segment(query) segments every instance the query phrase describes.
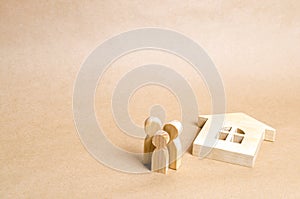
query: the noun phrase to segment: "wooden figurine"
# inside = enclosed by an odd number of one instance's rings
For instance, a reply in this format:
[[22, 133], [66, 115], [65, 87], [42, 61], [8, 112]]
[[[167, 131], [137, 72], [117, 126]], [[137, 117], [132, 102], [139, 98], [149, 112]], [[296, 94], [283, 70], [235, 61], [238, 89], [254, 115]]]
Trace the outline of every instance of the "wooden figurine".
[[155, 133], [162, 128], [162, 123], [160, 119], [159, 118], [150, 116], [150, 117], [146, 119], [144, 125], [144, 129], [146, 134], [146, 138], [144, 140], [144, 150], [143, 163], [145, 164], [149, 164], [151, 163], [151, 159], [152, 153], [155, 147], [154, 146], [152, 143], [152, 138]]
[[[199, 126], [201, 129], [199, 134], [194, 141], [193, 146], [193, 155], [201, 158], [206, 157], [213, 159], [250, 167], [253, 167], [261, 144], [263, 140], [271, 141], [275, 141], [276, 130], [273, 128], [243, 113], [230, 113], [228, 114], [206, 115], [199, 116]], [[223, 120], [223, 126], [217, 131], [210, 131], [211, 126], [213, 126], [212, 117], [216, 120]], [[216, 140], [211, 143], [205, 141], [209, 136]]]
[[151, 166], [151, 170], [160, 173], [167, 174], [169, 162], [169, 155], [167, 147], [168, 141], [169, 143], [170, 138], [168, 133], [162, 130], [160, 130], [156, 132], [152, 139], [152, 142], [155, 147], [156, 147], [153, 152], [152, 155]]
[[176, 120], [174, 120], [164, 125], [163, 130], [167, 132], [168, 133], [170, 137], [170, 141], [168, 145], [167, 146], [169, 153], [169, 168], [172, 169], [177, 170], [180, 166], [181, 164], [182, 148], [181, 142], [179, 136], [181, 133], [183, 129], [183, 128], [182, 124], [178, 121]]

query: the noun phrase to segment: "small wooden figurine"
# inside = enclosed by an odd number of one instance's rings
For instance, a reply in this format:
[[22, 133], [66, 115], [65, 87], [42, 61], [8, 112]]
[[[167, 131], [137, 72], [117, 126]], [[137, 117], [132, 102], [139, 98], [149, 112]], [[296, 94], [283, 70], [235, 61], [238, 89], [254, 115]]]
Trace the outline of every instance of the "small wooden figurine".
[[151, 170], [160, 173], [167, 174], [169, 162], [169, 153], [167, 147], [168, 141], [169, 143], [170, 138], [168, 133], [162, 130], [160, 130], [156, 132], [152, 139], [152, 142], [155, 147], [156, 147], [153, 152], [152, 155], [151, 166]]
[[152, 138], [155, 133], [162, 128], [162, 123], [159, 118], [151, 116], [145, 120], [144, 127], [145, 133], [147, 134], [145, 139], [144, 140], [144, 150], [143, 163], [146, 164], [146, 165], [151, 163], [151, 159], [152, 153], [155, 147], [154, 146], [152, 143]]
[[170, 141], [168, 145], [167, 146], [169, 153], [169, 168], [172, 169], [176, 170], [180, 167], [181, 163], [182, 147], [181, 142], [179, 136], [181, 133], [183, 129], [183, 128], [182, 124], [178, 121], [176, 120], [174, 120], [164, 125], [163, 130], [167, 132], [168, 133], [170, 137]]

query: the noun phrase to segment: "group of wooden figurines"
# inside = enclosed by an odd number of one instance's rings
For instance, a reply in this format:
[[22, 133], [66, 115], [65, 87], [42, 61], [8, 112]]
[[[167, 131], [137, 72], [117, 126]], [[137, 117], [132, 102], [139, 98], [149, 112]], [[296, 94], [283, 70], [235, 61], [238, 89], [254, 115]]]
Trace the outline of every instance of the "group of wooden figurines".
[[144, 142], [144, 156], [143, 161], [145, 165], [151, 165], [151, 170], [160, 173], [167, 174], [168, 168], [176, 170], [180, 167], [181, 163], [182, 147], [181, 142], [179, 136], [183, 129], [181, 122], [174, 120], [163, 125], [160, 119], [156, 117], [151, 116], [145, 120], [144, 128], [146, 135]]

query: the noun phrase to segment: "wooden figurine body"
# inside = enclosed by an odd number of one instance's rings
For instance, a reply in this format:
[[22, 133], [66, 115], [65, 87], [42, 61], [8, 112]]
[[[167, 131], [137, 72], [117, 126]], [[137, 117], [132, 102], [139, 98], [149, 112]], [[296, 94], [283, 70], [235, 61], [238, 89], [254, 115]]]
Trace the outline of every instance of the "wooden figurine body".
[[167, 146], [168, 143], [170, 138], [168, 133], [162, 130], [160, 130], [156, 132], [157, 133], [153, 136], [152, 141], [153, 145], [156, 147], [153, 152], [152, 155], [151, 166], [151, 170], [160, 173], [167, 174], [169, 162], [169, 155], [168, 151]]
[[155, 147], [154, 146], [152, 143], [152, 138], [156, 132], [162, 128], [162, 123], [159, 118], [151, 116], [145, 120], [144, 129], [146, 134], [147, 134], [145, 139], [144, 140], [144, 150], [143, 163], [145, 164], [149, 164], [151, 163], [151, 159], [152, 153]]
[[167, 146], [169, 153], [169, 168], [172, 169], [177, 170], [180, 166], [181, 165], [182, 147], [181, 142], [179, 136], [181, 133], [183, 129], [183, 127], [181, 123], [179, 121], [175, 120], [164, 125], [163, 130], [167, 132], [169, 134], [170, 140], [169, 144]]

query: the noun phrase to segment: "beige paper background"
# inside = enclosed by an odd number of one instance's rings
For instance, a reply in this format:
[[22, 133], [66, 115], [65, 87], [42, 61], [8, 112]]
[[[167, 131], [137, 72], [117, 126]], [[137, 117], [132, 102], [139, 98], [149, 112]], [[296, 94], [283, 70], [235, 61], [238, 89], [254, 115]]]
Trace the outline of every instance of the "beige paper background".
[[[155, 1], [92, 1], [88, 2], [76, 1], [15, 1], [0, 1], [0, 130], [0, 198], [127, 198], [186, 197], [202, 198], [214, 197], [255, 198], [259, 197], [300, 198], [300, 166], [299, 146], [300, 138], [299, 128], [300, 88], [300, 5], [299, 1]], [[227, 112], [245, 112], [277, 129], [277, 139], [275, 143], [267, 142], [263, 143], [254, 168], [248, 168], [207, 159], [199, 160], [188, 153], [184, 154], [182, 167], [178, 172], [171, 171], [167, 176], [158, 174], [135, 175], [118, 172], [104, 166], [91, 157], [80, 142], [73, 122], [72, 109], [72, 93], [74, 81], [82, 63], [92, 50], [103, 41], [118, 33], [145, 26], [152, 26], [172, 29], [180, 32], [191, 38], [201, 45], [213, 60], [223, 79], [227, 100]], [[169, 65], [184, 76], [191, 85], [196, 95], [203, 114], [210, 113], [210, 96], [202, 80], [190, 67], [174, 56], [162, 53], [142, 51], [129, 55], [114, 63], [101, 82], [97, 91], [96, 99], [97, 115], [112, 142], [129, 151], [141, 151], [143, 141], [138, 141], [122, 134], [114, 124], [109, 107], [101, 109], [102, 105], [109, 103], [113, 87], [121, 76], [134, 67], [151, 62]], [[171, 94], [159, 87], [149, 86], [138, 91], [130, 100], [129, 111], [135, 123], [141, 126], [151, 103], [162, 103], [167, 111], [166, 119], [172, 119], [180, 116], [179, 105]], [[101, 95], [99, 90], [105, 91], [106, 95]]]

